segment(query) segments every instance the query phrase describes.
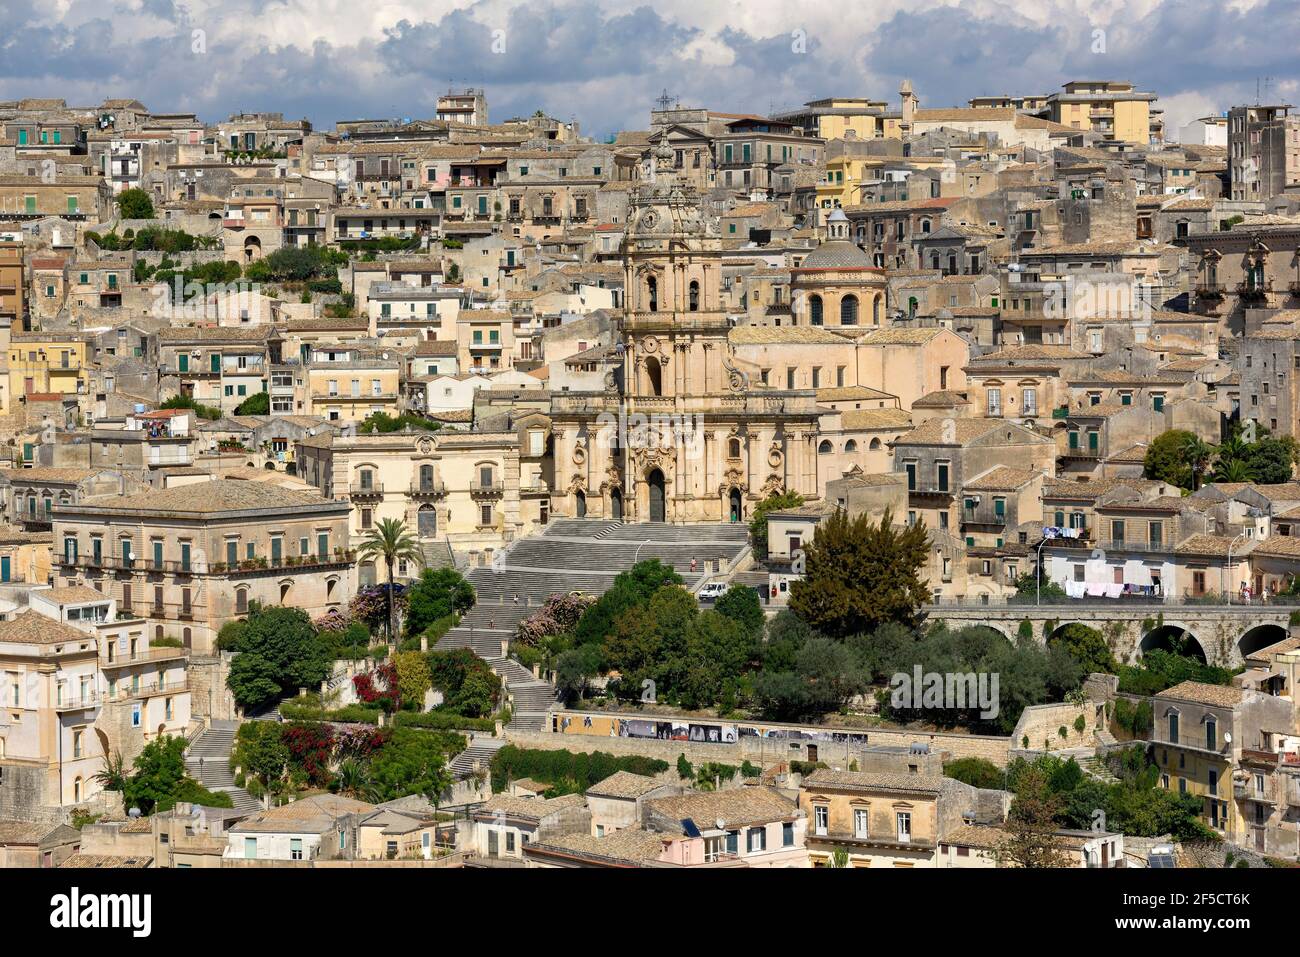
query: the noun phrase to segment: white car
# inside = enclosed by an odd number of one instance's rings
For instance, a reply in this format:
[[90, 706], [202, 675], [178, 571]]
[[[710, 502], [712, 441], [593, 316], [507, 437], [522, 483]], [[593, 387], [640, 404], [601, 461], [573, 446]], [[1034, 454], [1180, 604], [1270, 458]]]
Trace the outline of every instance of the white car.
[[698, 593], [698, 598], [702, 601], [715, 601], [725, 595], [728, 590], [728, 586], [725, 582], [713, 581], [704, 585]]

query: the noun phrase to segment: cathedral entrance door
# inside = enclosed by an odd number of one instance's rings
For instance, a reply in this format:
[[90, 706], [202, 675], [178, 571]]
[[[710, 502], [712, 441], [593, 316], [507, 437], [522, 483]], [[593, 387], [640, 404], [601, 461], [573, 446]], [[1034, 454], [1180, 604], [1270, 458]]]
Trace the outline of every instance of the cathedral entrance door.
[[661, 470], [653, 469], [647, 477], [649, 489], [649, 522], [666, 522], [665, 491], [665, 479]]
[[743, 516], [742, 497], [740, 490], [733, 488], [730, 493], [730, 522], [737, 523], [741, 521]]
[[437, 519], [435, 507], [428, 505], [423, 505], [417, 514], [417, 525], [419, 538], [437, 538]]
[[622, 492], [620, 488], [615, 488], [610, 491], [611, 507], [611, 518], [615, 521], [623, 521], [623, 501]]
[[579, 490], [575, 494], [575, 516], [578, 518], [585, 518], [587, 513], [587, 506], [585, 493]]

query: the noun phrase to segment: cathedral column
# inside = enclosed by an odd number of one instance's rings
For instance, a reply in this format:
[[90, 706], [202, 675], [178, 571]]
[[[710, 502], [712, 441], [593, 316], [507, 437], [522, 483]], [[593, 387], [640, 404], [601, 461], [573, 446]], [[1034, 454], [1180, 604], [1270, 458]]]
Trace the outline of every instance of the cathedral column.
[[799, 449], [802, 438], [802, 433], [787, 434], [783, 444], [784, 458], [784, 475], [783, 480], [787, 491], [797, 491], [800, 484], [799, 471]]

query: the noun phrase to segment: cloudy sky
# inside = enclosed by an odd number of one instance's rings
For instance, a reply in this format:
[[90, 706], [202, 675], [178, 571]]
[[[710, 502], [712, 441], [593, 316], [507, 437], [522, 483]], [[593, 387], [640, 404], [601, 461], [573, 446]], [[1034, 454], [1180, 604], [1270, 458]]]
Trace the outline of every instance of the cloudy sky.
[[194, 111], [211, 121], [241, 110], [275, 110], [329, 129], [337, 118], [431, 115], [437, 95], [450, 85], [486, 87], [493, 121], [542, 110], [561, 119], [576, 118], [589, 136], [645, 127], [654, 99], [665, 89], [683, 104], [733, 112], [766, 112], [828, 95], [870, 96], [895, 102], [900, 80], [911, 78], [925, 106], [961, 105], [973, 94], [1049, 92], [1068, 79], [1126, 79], [1160, 95], [1171, 133], [1187, 120], [1256, 99], [1257, 82], [1267, 100], [1300, 103], [1300, 0], [871, 0], [848, 3], [800, 0], [297, 0], [0, 0], [0, 99], [55, 95], [84, 106], [108, 97], [135, 96], [157, 111]]

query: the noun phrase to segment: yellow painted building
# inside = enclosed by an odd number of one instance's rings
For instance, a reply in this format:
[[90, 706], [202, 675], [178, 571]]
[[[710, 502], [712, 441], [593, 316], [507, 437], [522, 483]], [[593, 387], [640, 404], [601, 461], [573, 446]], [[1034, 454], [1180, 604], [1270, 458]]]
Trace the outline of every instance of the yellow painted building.
[[10, 397], [18, 398], [33, 393], [54, 393], [62, 395], [86, 395], [89, 391], [89, 374], [86, 343], [72, 337], [32, 333], [12, 335], [9, 350], [9, 370], [7, 388], [1, 399], [0, 413], [9, 414]]
[[356, 359], [351, 361], [314, 364], [307, 369], [307, 396], [309, 403], [307, 414], [320, 416], [333, 421], [348, 421], [361, 422], [373, 414], [381, 412], [394, 416], [399, 415], [400, 367], [398, 360], [378, 360]]
[[1048, 119], [1072, 129], [1097, 132], [1107, 139], [1147, 145], [1151, 137], [1151, 105], [1157, 98], [1155, 93], [1136, 91], [1132, 83], [1109, 81], [1073, 81], [1064, 85], [1062, 93], [1052, 94], [1048, 99]]
[[844, 156], [826, 160], [826, 176], [817, 187], [817, 204], [819, 208], [827, 209], [863, 203], [862, 190], [864, 182], [875, 180], [876, 172], [883, 164], [881, 159]]

